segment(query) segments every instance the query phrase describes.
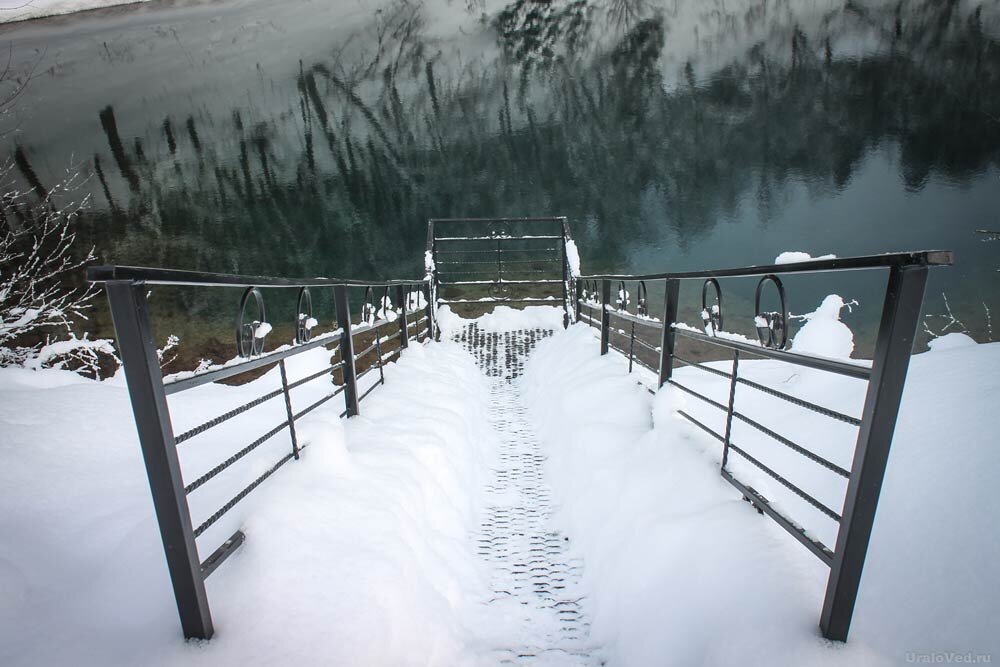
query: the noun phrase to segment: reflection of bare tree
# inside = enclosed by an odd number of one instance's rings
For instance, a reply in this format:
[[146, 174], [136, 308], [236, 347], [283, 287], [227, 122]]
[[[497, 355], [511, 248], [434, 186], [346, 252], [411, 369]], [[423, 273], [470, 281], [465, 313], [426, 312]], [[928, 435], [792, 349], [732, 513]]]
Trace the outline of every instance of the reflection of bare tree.
[[[587, 37], [593, 11], [611, 11], [617, 4], [512, 2], [497, 21], [497, 37], [505, 55], [498, 63], [462, 62], [426, 36], [426, 20], [420, 3], [395, 0], [378, 12], [367, 30], [320, 62], [301, 63], [285, 113], [243, 107], [223, 119], [192, 115], [152, 120], [145, 145], [120, 135], [110, 106], [99, 115], [109, 146], [94, 162], [99, 193], [110, 209], [93, 215], [88, 239], [120, 261], [227, 270], [295, 274], [379, 274], [388, 266], [421, 270], [408, 264], [428, 216], [555, 211], [597, 223], [580, 230], [586, 248], [599, 248], [605, 264], [612, 264], [631, 238], [655, 239], [668, 228], [682, 245], [696, 241], [751, 194], [766, 219], [789, 181], [808, 182], [818, 195], [845, 186], [871, 149], [890, 139], [901, 147], [901, 169], [908, 185], [918, 189], [932, 172], [962, 180], [1000, 159], [1000, 53], [998, 46], [969, 20], [930, 3], [898, 14], [894, 6], [860, 16], [850, 7], [828, 25], [882, 26], [884, 46], [861, 58], [836, 58], [829, 45], [836, 35], [790, 28], [701, 81], [691, 72], [688, 85], [673, 89], [664, 82], [663, 52], [670, 40], [669, 14], [651, 14], [640, 4], [630, 4], [631, 22], [605, 47]], [[927, 31], [944, 23], [936, 40]]]

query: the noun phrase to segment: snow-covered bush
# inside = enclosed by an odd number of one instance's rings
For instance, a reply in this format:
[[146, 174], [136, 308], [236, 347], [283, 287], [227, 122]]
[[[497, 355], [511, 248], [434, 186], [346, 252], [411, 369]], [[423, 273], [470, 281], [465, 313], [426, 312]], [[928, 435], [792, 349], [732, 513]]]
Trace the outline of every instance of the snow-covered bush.
[[[108, 377], [118, 366], [111, 341], [76, 337], [73, 328], [75, 319], [86, 319], [85, 313], [98, 291], [91, 286], [74, 286], [72, 278], [87, 263], [95, 259], [92, 249], [80, 254], [74, 252], [76, 237], [75, 224], [89, 200], [72, 201], [72, 194], [82, 183], [79, 173], [72, 169], [66, 180], [45, 192], [18, 189], [10, 178], [13, 164], [8, 162], [0, 171], [0, 242], [0, 366], [19, 364], [28, 367], [56, 367], [74, 370], [95, 378]], [[55, 340], [60, 333], [69, 335], [67, 339]]]

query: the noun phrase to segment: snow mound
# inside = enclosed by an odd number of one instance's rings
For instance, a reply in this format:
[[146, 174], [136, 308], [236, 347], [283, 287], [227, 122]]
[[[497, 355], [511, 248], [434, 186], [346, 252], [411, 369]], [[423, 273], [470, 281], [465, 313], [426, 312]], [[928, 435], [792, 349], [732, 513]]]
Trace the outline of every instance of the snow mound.
[[812, 261], [818, 261], [823, 260], [836, 259], [836, 255], [832, 254], [828, 254], [814, 257], [808, 253], [799, 251], [785, 251], [778, 255], [774, 260], [774, 264], [778, 265]]
[[580, 262], [580, 258], [577, 246], [574, 240], [571, 239], [566, 241], [565, 245], [566, 253], [566, 259], [570, 269], [571, 275], [574, 279], [581, 275]]
[[[550, 306], [532, 306], [521, 309], [515, 309], [508, 306], [496, 306], [492, 312], [476, 318], [480, 331], [501, 332], [520, 329], [537, 328], [554, 330], [563, 328], [564, 311], [562, 307]], [[443, 338], [463, 329], [471, 321], [454, 313], [447, 304], [437, 310], [437, 323], [441, 330]]]
[[814, 312], [794, 317], [806, 321], [792, 341], [791, 349], [795, 352], [839, 359], [848, 359], [854, 350], [854, 341], [853, 332], [840, 319], [840, 312], [848, 304], [838, 295], [828, 295]]
[[977, 345], [976, 341], [966, 334], [958, 332], [952, 332], [934, 339], [928, 342], [928, 347], [933, 351], [937, 352], [962, 348]]

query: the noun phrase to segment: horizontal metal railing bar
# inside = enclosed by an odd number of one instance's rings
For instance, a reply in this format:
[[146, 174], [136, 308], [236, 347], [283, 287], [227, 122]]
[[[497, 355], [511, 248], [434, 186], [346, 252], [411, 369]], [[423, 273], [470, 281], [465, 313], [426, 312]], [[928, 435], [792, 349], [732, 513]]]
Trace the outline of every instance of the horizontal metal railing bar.
[[200, 564], [200, 568], [202, 579], [206, 579], [231, 555], [242, 545], [245, 540], [245, 535], [242, 531], [238, 530], [213, 552], [205, 561]]
[[506, 248], [487, 250], [472, 250], [468, 249], [446, 250], [436, 250], [434, 255], [451, 254], [487, 254], [491, 255], [504, 254], [516, 254], [546, 252], [557, 252], [561, 249], [558, 247], [550, 247], [548, 248]]
[[614, 308], [608, 307], [607, 309], [610, 315], [610, 316], [619, 318], [658, 330], [662, 330], [664, 324], [660, 321], [641, 317]]
[[287, 419], [257, 439], [195, 480], [185, 487], [185, 493], [189, 494], [199, 488], [248, 454], [268, 440], [279, 433], [290, 425]]
[[582, 320], [586, 320], [591, 323], [593, 323], [599, 326], [600, 325], [600, 321], [586, 314], [581, 312], [578, 317]]
[[561, 240], [563, 235], [522, 235], [512, 236], [474, 236], [452, 237], [435, 237], [435, 242], [446, 241], [450, 242], [465, 241], [506, 241], [533, 240]]
[[[741, 384], [807, 409], [822, 415], [848, 423], [854, 426], [860, 426], [860, 420], [850, 416], [791, 395], [738, 376], [737, 382]], [[675, 354], [674, 360], [724, 378], [732, 380], [732, 374], [713, 368], [688, 360]]]
[[740, 377], [737, 382], [744, 385], [820, 414], [856, 426], [861, 426], [861, 420], [845, 414], [785, 393], [764, 385], [759, 384], [750, 380]]
[[384, 384], [384, 380], [381, 379], [375, 383], [359, 396], [358, 401], [360, 402], [370, 394], [376, 388], [383, 384]]
[[676, 411], [683, 417], [708, 434], [720, 442], [724, 442], [725, 440], [724, 436], [716, 432], [709, 427], [686, 412], [682, 410]]
[[262, 367], [301, 353], [313, 348], [340, 342], [343, 333], [339, 331], [320, 336], [305, 343], [297, 344], [281, 351], [268, 353], [242, 362], [182, 378], [164, 382], [165, 395], [170, 395], [209, 383], [224, 379]]
[[293, 389], [322, 376], [330, 374], [343, 366], [343, 362], [336, 362], [338, 363], [328, 365], [326, 368], [293, 382], [288, 385], [289, 390]]
[[557, 304], [561, 302], [555, 298], [528, 297], [523, 298], [503, 298], [499, 299], [495, 298], [471, 299], [439, 299], [437, 303], [444, 304], [465, 304], [516, 303], [536, 303]]
[[837, 360], [772, 349], [761, 346], [728, 339], [710, 336], [702, 333], [675, 326], [674, 330], [677, 335], [731, 349], [743, 351], [760, 356], [786, 362], [793, 364], [834, 373], [853, 378], [867, 380], [871, 375], [871, 368]]
[[558, 273], [552, 270], [538, 270], [518, 269], [512, 270], [505, 268], [502, 272], [481, 270], [477, 271], [438, 271], [439, 284], [444, 284], [453, 281], [469, 281], [492, 282], [497, 279], [498, 274], [502, 276], [505, 282], [512, 280], [523, 280], [530, 276], [540, 276], [545, 279], [562, 282]]
[[354, 359], [356, 361], [362, 358], [376, 349], [378, 345], [375, 341], [367, 348], [359, 353], [355, 354]]
[[[824, 458], [801, 446], [741, 413], [733, 410], [733, 417], [749, 425], [808, 459], [846, 478], [851, 475], [848, 471]], [[671, 379], [667, 382], [679, 388], [684, 391], [722, 411], [728, 413], [728, 407], [701, 394]]]
[[195, 427], [176, 436], [174, 440], [176, 446], [193, 437], [205, 432], [249, 410], [262, 404], [267, 401], [282, 395], [283, 390], [279, 388], [233, 409]]
[[370, 373], [379, 369], [379, 364], [374, 364], [356, 376], [356, 381], [358, 381], [365, 376]]
[[741, 492], [745, 498], [750, 499], [753, 505], [765, 513], [774, 520], [828, 566], [832, 565], [834, 554], [825, 544], [808, 536], [802, 528], [796, 525], [771, 506], [770, 502], [754, 489], [735, 479], [727, 470], [723, 469], [721, 473], [722, 477], [732, 484], [735, 488]]
[[387, 326], [396, 324], [396, 320], [391, 320], [387, 318], [383, 318], [378, 320], [377, 320], [372, 324], [362, 323], [352, 326], [352, 338], [372, 331], [376, 331]]
[[635, 275], [626, 275], [612, 274], [579, 276], [579, 280], [600, 280], [625, 281], [667, 279], [705, 279], [709, 278], [758, 276], [770, 274], [809, 273], [894, 267], [919, 266], [939, 266], [952, 265], [955, 258], [950, 250], [927, 250], [876, 255], [805, 261], [801, 262], [686, 272], [675, 272]]
[[637, 337], [633, 341], [651, 352], [659, 354], [661, 350], [660, 348], [649, 343]]
[[426, 313], [426, 306], [419, 306], [405, 313], [405, 314], [408, 319], [412, 316], [421, 313]]
[[416, 320], [408, 321], [407, 326], [408, 330], [411, 327], [417, 326], [427, 320], [427, 316], [426, 315]]
[[498, 263], [503, 265], [514, 264], [531, 264], [562, 263], [562, 259], [549, 258], [551, 259], [519, 260], [501, 260], [500, 262], [494, 261], [477, 261], [435, 262], [436, 266], [445, 266], [456, 265], [460, 266], [477, 265], [484, 265], [496, 267]]
[[678, 355], [675, 353], [673, 359], [689, 366], [694, 367], [714, 375], [731, 380], [732, 376], [731, 374], [721, 370], [712, 368], [697, 362], [691, 361]]
[[344, 385], [339, 385], [334, 391], [311, 404], [299, 412], [294, 415], [293, 419], [297, 420], [336, 396], [343, 392], [344, 388]]
[[271, 468], [256, 479], [205, 521], [194, 530], [194, 537], [197, 538], [220, 518], [275, 472], [283, 465], [293, 458], [294, 454], [288, 453]]
[[697, 398], [715, 407], [724, 412], [728, 412], [728, 407], [694, 390], [679, 383], [672, 379], [670, 379], [666, 382]]
[[423, 285], [427, 279], [405, 279], [382, 281], [369, 281], [339, 278], [316, 277], [312, 278], [288, 278], [217, 273], [148, 267], [101, 265], [87, 267], [87, 280], [91, 282], [104, 282], [121, 280], [141, 283], [186, 286], [272, 287], [312, 287], [341, 285], [354, 286], [372, 286]]
[[478, 217], [446, 218], [431, 218], [428, 222], [435, 223], [481, 223], [504, 222], [561, 222], [567, 219], [565, 216], [544, 216], [542, 217]]
[[481, 286], [483, 287], [495, 285], [523, 285], [546, 284], [560, 284], [564, 281], [560, 279], [520, 280], [505, 280], [501, 278], [499, 281], [492, 280], [478, 281], [439, 281], [439, 286]]
[[803, 447], [763, 425], [737, 411], [733, 411], [733, 417], [749, 425], [797, 453], [831, 471], [845, 478], [850, 478], [850, 472], [826, 459]]
[[735, 444], [730, 441], [729, 450], [737, 453], [750, 463], [791, 491], [819, 511], [835, 521], [839, 523], [841, 519], [840, 515], [798, 487]]

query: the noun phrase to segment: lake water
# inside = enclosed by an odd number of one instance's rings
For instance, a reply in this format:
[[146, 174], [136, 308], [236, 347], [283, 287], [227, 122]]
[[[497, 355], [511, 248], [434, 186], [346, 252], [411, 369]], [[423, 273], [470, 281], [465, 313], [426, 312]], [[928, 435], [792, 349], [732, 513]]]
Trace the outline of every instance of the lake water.
[[[845, 255], [939, 248], [956, 251], [956, 267], [933, 270], [924, 310], [942, 315], [945, 292], [953, 314], [981, 341], [991, 336], [988, 309], [1000, 315], [1000, 244], [975, 230], [1000, 229], [1000, 4], [967, 2], [587, 0], [539, 2], [233, 0], [155, 2], [0, 27], [0, 40], [9, 43], [13, 66], [4, 85], [28, 84], [5, 116], [4, 150], [15, 157], [18, 183], [50, 188], [70, 170], [86, 172], [93, 202], [80, 234], [106, 262], [245, 273], [301, 276], [404, 277], [420, 276], [427, 217], [566, 214], [581, 250], [584, 272], [648, 272], [769, 263], [784, 249]], [[790, 310], [807, 313], [831, 289], [860, 302], [861, 312], [874, 313], [882, 283], [867, 285], [852, 278], [842, 285], [790, 288]], [[187, 295], [162, 306], [176, 313], [208, 303]], [[870, 338], [870, 320], [860, 319], [861, 336]], [[932, 317], [927, 323], [937, 331], [947, 320]]]

